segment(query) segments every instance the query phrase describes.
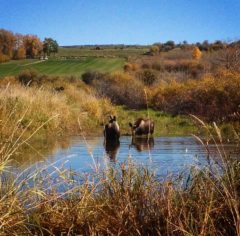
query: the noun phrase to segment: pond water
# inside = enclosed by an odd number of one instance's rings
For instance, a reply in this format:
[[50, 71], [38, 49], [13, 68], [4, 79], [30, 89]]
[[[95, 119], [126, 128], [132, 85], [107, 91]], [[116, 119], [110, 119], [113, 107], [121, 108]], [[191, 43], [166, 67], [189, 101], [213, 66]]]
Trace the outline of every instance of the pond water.
[[[38, 168], [41, 166], [51, 164], [58, 167], [64, 167], [71, 168], [72, 170], [85, 173], [93, 171], [94, 163], [102, 168], [105, 168], [110, 165], [117, 166], [131, 158], [136, 165], [142, 165], [147, 166], [156, 172], [158, 176], [166, 176], [170, 173], [175, 174], [188, 171], [193, 166], [198, 165], [199, 168], [209, 164], [209, 161], [206, 149], [195, 138], [190, 136], [185, 137], [157, 137], [148, 139], [141, 138], [133, 140], [130, 136], [122, 136], [120, 139], [120, 143], [109, 144], [109, 145], [104, 144], [104, 140], [103, 137], [92, 137], [85, 140], [85, 139], [79, 136], [77, 137], [72, 137], [68, 147], [58, 148], [54, 151], [45, 155], [43, 160], [29, 163], [30, 168]], [[215, 145], [209, 145], [209, 149], [211, 154], [214, 158], [218, 159], [219, 153]], [[224, 145], [224, 149], [230, 152], [235, 145], [230, 144]]]

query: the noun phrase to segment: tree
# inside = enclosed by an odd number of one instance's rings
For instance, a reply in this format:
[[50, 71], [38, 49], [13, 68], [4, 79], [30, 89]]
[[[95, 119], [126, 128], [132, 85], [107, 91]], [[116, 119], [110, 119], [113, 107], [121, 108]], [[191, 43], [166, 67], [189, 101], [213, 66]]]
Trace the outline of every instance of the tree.
[[42, 50], [42, 43], [40, 39], [36, 36], [34, 35], [27, 35], [25, 36], [24, 37], [24, 44], [26, 51], [26, 56], [30, 58], [34, 58], [40, 54]]
[[167, 41], [167, 42], [163, 44], [163, 47], [164, 51], [168, 51], [174, 49], [175, 45], [175, 42], [171, 40]]
[[19, 60], [17, 59], [22, 59], [26, 58], [26, 51], [24, 47], [20, 47], [14, 51], [14, 54], [13, 59]]
[[6, 57], [10, 59], [12, 58], [14, 49], [15, 39], [14, 34], [12, 32], [2, 29], [0, 29], [0, 54], [4, 56], [2, 57]]
[[226, 48], [225, 47], [225, 45], [221, 40], [217, 40], [211, 45], [211, 49], [215, 51], [218, 50]]
[[208, 40], [204, 40], [201, 45], [202, 46], [198, 48], [202, 51], [209, 51], [210, 47]]
[[16, 33], [18, 34], [15, 34], [15, 45], [14, 50], [13, 59], [22, 59], [26, 58], [26, 50], [24, 44], [24, 36], [20, 34]]
[[202, 53], [197, 46], [194, 46], [193, 48], [192, 55], [193, 59], [197, 59], [197, 60], [201, 58], [202, 54]]
[[45, 38], [43, 44], [43, 52], [49, 56], [50, 56], [51, 53], [56, 53], [58, 52], [58, 48], [59, 46], [56, 40], [54, 40], [51, 38]]

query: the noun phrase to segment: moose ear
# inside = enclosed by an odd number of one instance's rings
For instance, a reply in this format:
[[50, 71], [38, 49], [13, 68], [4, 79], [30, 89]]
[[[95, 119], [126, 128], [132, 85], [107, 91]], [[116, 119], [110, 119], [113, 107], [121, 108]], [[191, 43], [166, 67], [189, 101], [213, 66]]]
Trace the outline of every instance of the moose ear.
[[129, 123], [129, 126], [132, 127], [133, 127], [132, 123]]
[[113, 118], [112, 115], [109, 116], [110, 120], [114, 119]]
[[113, 120], [117, 121], [116, 120], [116, 116], [113, 116]]

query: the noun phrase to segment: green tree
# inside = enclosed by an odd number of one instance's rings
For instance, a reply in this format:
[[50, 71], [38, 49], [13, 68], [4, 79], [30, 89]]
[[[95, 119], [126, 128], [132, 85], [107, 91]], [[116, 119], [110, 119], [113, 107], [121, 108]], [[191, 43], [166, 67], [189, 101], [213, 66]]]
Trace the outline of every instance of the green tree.
[[58, 52], [58, 48], [59, 46], [56, 40], [54, 40], [51, 38], [45, 38], [43, 44], [43, 52], [49, 56], [52, 54], [50, 53], [54, 53], [54, 54]]

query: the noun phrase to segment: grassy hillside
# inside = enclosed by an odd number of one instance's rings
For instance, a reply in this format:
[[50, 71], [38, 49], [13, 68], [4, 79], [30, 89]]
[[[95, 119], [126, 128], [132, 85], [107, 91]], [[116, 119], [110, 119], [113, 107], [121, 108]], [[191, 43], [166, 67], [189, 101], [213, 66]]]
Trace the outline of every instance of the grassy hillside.
[[6, 63], [0, 64], [0, 76], [16, 75], [20, 72], [27, 69], [34, 69], [41, 73], [49, 75], [80, 75], [85, 72], [93, 70], [94, 71], [107, 72], [111, 72], [117, 70], [122, 70], [125, 60], [121, 58], [83, 58], [76, 60], [77, 59], [71, 60], [62, 60], [52, 59], [47, 61], [31, 60], [23, 60], [13, 61]]

